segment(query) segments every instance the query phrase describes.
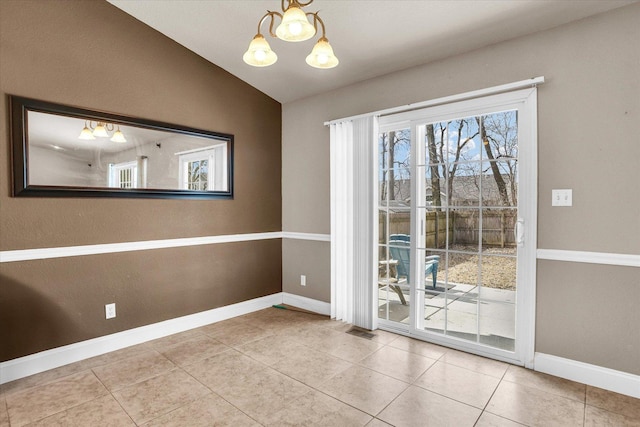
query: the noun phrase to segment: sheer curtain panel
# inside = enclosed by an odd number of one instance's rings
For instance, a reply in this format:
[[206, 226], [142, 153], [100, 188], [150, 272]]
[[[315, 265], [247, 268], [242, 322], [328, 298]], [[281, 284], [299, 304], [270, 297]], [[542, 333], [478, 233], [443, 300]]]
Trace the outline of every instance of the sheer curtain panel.
[[368, 329], [374, 329], [376, 318], [373, 308], [375, 300], [374, 283], [377, 272], [373, 260], [373, 248], [377, 231], [373, 224], [375, 204], [374, 190], [375, 174], [375, 135], [376, 119], [372, 115], [330, 124], [331, 179], [331, 317]]

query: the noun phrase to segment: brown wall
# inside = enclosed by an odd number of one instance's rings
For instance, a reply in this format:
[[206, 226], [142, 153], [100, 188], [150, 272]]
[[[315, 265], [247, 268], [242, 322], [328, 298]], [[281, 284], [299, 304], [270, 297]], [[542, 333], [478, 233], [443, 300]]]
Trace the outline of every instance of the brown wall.
[[[0, 1], [0, 221], [0, 251], [272, 231], [281, 231], [281, 104], [103, 1]], [[18, 262], [0, 264], [0, 361], [83, 340], [221, 306], [281, 291], [281, 240], [259, 241]], [[11, 183], [7, 93], [11, 94], [235, 135], [234, 200], [215, 201], [180, 200], [12, 198]], [[104, 320], [104, 303], [117, 302], [117, 319]]]

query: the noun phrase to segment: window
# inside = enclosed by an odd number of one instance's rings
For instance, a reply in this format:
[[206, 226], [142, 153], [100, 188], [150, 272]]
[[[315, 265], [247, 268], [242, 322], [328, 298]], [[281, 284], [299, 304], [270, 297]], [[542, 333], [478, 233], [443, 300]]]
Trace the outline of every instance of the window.
[[218, 144], [220, 145], [206, 147], [199, 149], [176, 153], [179, 157], [179, 170], [180, 188], [185, 190], [208, 191], [213, 191], [225, 188], [227, 184], [226, 155], [226, 144]]
[[137, 161], [131, 161], [117, 164], [109, 164], [109, 187], [112, 187], [126, 189], [136, 188], [138, 183], [138, 165]]

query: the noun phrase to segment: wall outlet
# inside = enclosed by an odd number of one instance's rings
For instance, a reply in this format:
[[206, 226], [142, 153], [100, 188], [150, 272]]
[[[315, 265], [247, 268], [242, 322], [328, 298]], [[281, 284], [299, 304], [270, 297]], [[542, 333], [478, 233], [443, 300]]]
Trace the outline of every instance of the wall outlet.
[[552, 192], [552, 206], [572, 206], [572, 189], [553, 189]]
[[106, 319], [116, 318], [116, 304], [114, 303], [110, 303], [112, 304], [106, 304], [105, 307], [105, 311]]
[[306, 286], [306, 275], [301, 275], [300, 278], [300, 285], [302, 286]]

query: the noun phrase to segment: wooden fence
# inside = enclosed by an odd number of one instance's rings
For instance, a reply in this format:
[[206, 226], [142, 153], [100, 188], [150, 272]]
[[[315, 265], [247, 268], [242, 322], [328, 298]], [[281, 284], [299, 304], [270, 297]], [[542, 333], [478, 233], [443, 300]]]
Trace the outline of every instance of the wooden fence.
[[[448, 224], [445, 213], [432, 211], [426, 213], [426, 248], [443, 248], [446, 244], [448, 226], [449, 230], [449, 244], [472, 245], [477, 245], [479, 240], [480, 225], [479, 210], [456, 210], [450, 212]], [[515, 245], [514, 228], [517, 214], [516, 210], [483, 210], [482, 215], [482, 242], [484, 247], [511, 247]], [[395, 212], [389, 214], [389, 235], [396, 234], [410, 234], [410, 212]], [[386, 236], [385, 229], [385, 223], [381, 220], [379, 224], [379, 232], [381, 237]]]

